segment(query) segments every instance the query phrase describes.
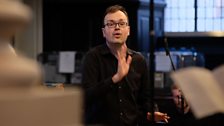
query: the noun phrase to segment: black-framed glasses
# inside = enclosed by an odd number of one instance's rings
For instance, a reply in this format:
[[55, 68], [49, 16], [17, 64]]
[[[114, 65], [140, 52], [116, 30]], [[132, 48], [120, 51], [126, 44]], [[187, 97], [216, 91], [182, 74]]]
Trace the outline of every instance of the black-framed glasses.
[[118, 25], [120, 28], [124, 28], [129, 24], [126, 22], [117, 22], [119, 23], [113, 22], [109, 22], [104, 25], [107, 26], [109, 28], [114, 28]]

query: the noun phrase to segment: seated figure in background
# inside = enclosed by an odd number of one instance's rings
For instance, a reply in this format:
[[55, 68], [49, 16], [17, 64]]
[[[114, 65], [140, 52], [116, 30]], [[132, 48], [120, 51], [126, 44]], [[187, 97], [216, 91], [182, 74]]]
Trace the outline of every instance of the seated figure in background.
[[184, 98], [182, 94], [180, 89], [175, 85], [172, 85], [171, 90], [173, 98], [173, 100], [175, 104], [178, 111], [183, 114], [187, 114], [190, 110], [190, 107], [187, 102]]
[[171, 87], [171, 91], [175, 107], [176, 108], [174, 112], [171, 114], [169, 115], [171, 116], [169, 124], [171, 126], [194, 126], [194, 125], [196, 126], [196, 119], [193, 114], [191, 110], [189, 105], [185, 99], [180, 89], [174, 84]]

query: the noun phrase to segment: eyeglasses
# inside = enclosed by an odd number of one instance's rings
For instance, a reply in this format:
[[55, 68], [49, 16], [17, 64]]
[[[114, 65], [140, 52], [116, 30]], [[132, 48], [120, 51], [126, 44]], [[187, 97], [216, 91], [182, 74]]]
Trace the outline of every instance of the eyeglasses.
[[109, 22], [104, 25], [107, 26], [109, 28], [114, 28], [118, 25], [120, 28], [124, 28], [129, 24], [126, 22], [117, 22], [119, 23], [113, 22]]

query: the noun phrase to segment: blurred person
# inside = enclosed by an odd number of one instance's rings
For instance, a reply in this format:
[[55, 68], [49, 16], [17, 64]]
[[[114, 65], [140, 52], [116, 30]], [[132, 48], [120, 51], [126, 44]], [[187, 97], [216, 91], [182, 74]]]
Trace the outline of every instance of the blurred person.
[[174, 84], [171, 86], [171, 90], [174, 106], [175, 106], [174, 111], [171, 112], [173, 113], [169, 113], [170, 117], [169, 125], [172, 126], [197, 126], [197, 121], [192, 112], [190, 106], [184, 97], [180, 89], [180, 88], [176, 87], [178, 86]]
[[180, 89], [179, 89], [175, 84], [171, 86], [171, 90], [173, 98], [173, 100], [178, 111], [181, 113], [185, 114], [189, 112], [190, 111], [190, 107], [187, 102], [185, 98], [184, 98]]
[[[106, 43], [97, 46], [93, 48], [85, 55], [82, 70], [82, 84], [84, 89], [85, 95], [85, 124], [94, 124], [106, 126], [140, 126], [149, 122], [152, 121], [150, 112], [151, 108], [150, 95], [150, 89], [148, 70], [147, 64], [145, 59], [142, 54], [133, 50], [129, 49], [126, 44], [126, 41], [130, 33], [130, 28], [129, 24], [128, 15], [124, 7], [119, 5], [114, 5], [107, 8], [104, 15], [102, 32], [105, 39], [106, 39]], [[167, 114], [159, 112], [155, 112], [155, 117], [154, 118], [156, 122], [160, 121], [164, 121], [168, 122], [169, 117]]]

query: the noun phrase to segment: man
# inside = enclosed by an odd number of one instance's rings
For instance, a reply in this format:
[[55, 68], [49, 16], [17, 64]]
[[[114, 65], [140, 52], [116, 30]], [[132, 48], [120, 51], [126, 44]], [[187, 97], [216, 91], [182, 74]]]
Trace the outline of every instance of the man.
[[169, 122], [170, 125], [173, 126], [196, 126], [198, 125], [196, 119], [193, 114], [191, 110], [190, 106], [185, 99], [179, 87], [178, 88], [176, 84], [173, 84], [171, 87], [171, 91], [173, 99], [173, 102], [175, 107], [174, 111], [171, 111], [173, 112], [169, 114], [171, 118]]
[[[186, 101], [185, 98], [183, 98], [183, 96], [179, 88], [174, 84], [171, 86], [171, 91], [173, 98], [174, 103], [177, 109], [180, 113], [185, 114], [189, 112], [190, 111], [190, 107]], [[183, 101], [181, 100], [183, 99]]]
[[[82, 82], [85, 92], [86, 101], [85, 104], [85, 114], [87, 124], [95, 124], [109, 126], [136, 126], [145, 123], [150, 120], [150, 95], [147, 64], [143, 56], [139, 53], [132, 50], [127, 47], [126, 42], [127, 38], [130, 33], [130, 28], [128, 18], [128, 14], [122, 6], [118, 5], [114, 5], [107, 8], [105, 14], [103, 22], [105, 26], [101, 29], [106, 40], [106, 44], [100, 45], [90, 50], [86, 55], [84, 59], [83, 65]], [[155, 112], [155, 120], [158, 121], [164, 120], [165, 122], [169, 118], [167, 115], [159, 112]]]

